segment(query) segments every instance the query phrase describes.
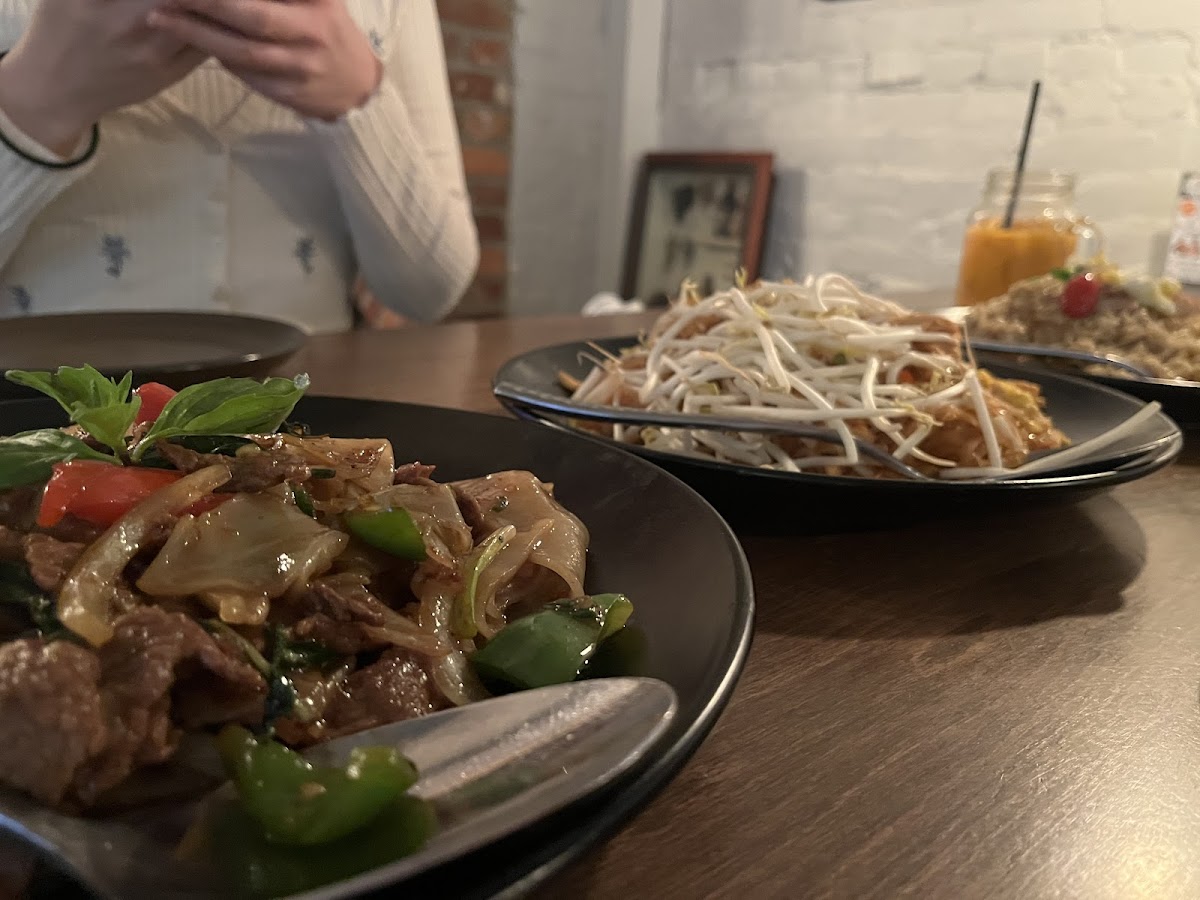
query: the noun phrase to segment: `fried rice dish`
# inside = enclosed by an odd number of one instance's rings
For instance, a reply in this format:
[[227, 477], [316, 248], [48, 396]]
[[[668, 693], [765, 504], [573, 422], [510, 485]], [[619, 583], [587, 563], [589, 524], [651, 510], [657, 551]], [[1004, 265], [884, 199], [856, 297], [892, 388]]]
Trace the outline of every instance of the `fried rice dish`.
[[[1200, 381], [1200, 322], [1196, 300], [1183, 294], [1179, 284], [1168, 280], [1126, 275], [1101, 260], [1018, 283], [1004, 295], [972, 308], [966, 324], [972, 336], [1005, 343], [1052, 347], [1119, 357], [1157, 378]], [[1128, 373], [1111, 366], [1090, 367], [1092, 373], [1129, 377]]]

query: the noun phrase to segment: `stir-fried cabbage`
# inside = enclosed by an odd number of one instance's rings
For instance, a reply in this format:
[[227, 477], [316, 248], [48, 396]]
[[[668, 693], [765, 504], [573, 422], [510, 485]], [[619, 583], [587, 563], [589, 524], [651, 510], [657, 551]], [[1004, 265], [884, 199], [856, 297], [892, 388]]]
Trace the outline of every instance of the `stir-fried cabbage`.
[[554, 499], [549, 489], [529, 472], [510, 471], [456, 483], [456, 487], [477, 504], [483, 513], [484, 523], [490, 531], [513, 525], [517, 533], [503, 547], [479, 578], [478, 605], [487, 613], [479, 619], [480, 631], [489, 638], [505, 623], [504, 612], [509, 603], [518, 598], [536, 605], [556, 599], [582, 595], [588, 532], [582, 522]]
[[[57, 611], [60, 622], [96, 647], [106, 643], [113, 634], [113, 602], [118, 577], [142, 547], [156, 526], [196, 503], [229, 480], [231, 471], [223, 465], [214, 465], [197, 471], [154, 493], [136, 506], [87, 548], [70, 572], [59, 593]], [[184, 593], [176, 589], [173, 594]]]
[[329, 569], [350, 540], [347, 535], [318, 523], [275, 494], [239, 494], [217, 508], [197, 517], [184, 516], [176, 525], [164, 547], [137, 583], [139, 589], [152, 596], [197, 595], [215, 608], [223, 620], [231, 624], [260, 624], [266, 619], [270, 601]]

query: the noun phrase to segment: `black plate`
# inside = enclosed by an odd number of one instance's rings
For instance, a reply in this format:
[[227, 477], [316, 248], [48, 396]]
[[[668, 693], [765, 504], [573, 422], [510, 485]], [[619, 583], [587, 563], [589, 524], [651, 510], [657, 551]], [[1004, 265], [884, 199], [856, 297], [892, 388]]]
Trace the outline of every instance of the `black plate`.
[[[259, 317], [187, 312], [107, 312], [103, 313], [71, 313], [8, 319], [0, 329], [0, 371], [11, 369], [45, 370], [90, 364], [105, 374], [118, 377], [133, 369], [138, 382], [158, 381], [177, 389], [201, 381], [224, 376], [264, 376], [299, 350], [306, 342], [305, 332], [287, 323]], [[32, 392], [0, 380], [0, 397], [28, 397]]]
[[1148, 402], [1156, 401], [1160, 403], [1167, 414], [1183, 428], [1189, 431], [1200, 430], [1200, 382], [1087, 375], [1090, 380]]
[[[663, 466], [692, 485], [740, 527], [759, 525], [816, 531], [874, 523], [893, 524], [901, 517], [941, 515], [957, 510], [978, 510], [997, 505], [1046, 499], [1079, 499], [1149, 474], [1172, 462], [1183, 448], [1182, 432], [1167, 416], [1160, 414], [1141, 432], [1068, 469], [1021, 480], [992, 483], [921, 482], [782, 472], [665, 453], [629, 445], [620, 445]], [[1052, 419], [1076, 444], [1118, 425], [1143, 406], [1142, 402], [1119, 392], [1075, 378], [1000, 363], [988, 364], [989, 370], [1002, 377], [1026, 378], [1041, 385]], [[527, 391], [528, 410], [507, 404], [512, 412], [562, 431], [572, 430], [549, 420], [537, 409], [539, 396], [564, 395], [558, 381], [559, 371], [583, 378], [592, 366], [582, 355], [596, 356], [586, 343], [578, 342], [535, 350], [507, 362], [494, 379]], [[615, 353], [635, 342], [632, 337], [591, 342], [604, 350]]]
[[[506, 469], [527, 469], [554, 484], [557, 497], [584, 520], [592, 535], [586, 586], [593, 591], [624, 591], [632, 597], [636, 610], [626, 646], [630, 653], [608, 674], [639, 674], [662, 679], [674, 687], [679, 697], [678, 717], [644, 765], [625, 782], [500, 843], [406, 883], [404, 896], [472, 898], [528, 890], [611, 834], [680, 770], [715, 722], [730, 697], [749, 650], [753, 618], [752, 580], [742, 549], [726, 524], [699, 495], [654, 465], [599, 442], [499, 417], [414, 405], [315, 397], [302, 400], [294, 416], [318, 432], [346, 436], [387, 437], [393, 441], [398, 459], [438, 464], [437, 478], [449, 481]], [[0, 434], [62, 424], [54, 405], [43, 401], [0, 402]]]

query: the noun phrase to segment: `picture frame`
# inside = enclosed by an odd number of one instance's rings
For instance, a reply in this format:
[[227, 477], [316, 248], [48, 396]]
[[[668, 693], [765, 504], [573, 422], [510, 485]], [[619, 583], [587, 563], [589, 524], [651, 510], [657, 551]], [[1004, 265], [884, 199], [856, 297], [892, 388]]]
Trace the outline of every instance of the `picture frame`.
[[696, 282], [704, 294], [732, 285], [737, 268], [744, 269], [749, 281], [758, 278], [774, 182], [774, 155], [768, 152], [664, 152], [645, 155], [634, 194], [621, 290], [626, 299], [639, 299], [652, 307], [662, 307], [677, 296], [684, 278]]

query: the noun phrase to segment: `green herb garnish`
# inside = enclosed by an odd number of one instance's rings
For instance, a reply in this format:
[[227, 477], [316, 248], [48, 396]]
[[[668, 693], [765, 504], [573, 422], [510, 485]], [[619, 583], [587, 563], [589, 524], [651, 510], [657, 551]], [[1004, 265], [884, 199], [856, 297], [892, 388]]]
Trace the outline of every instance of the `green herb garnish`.
[[72, 633], [62, 624], [57, 615], [55, 601], [39, 588], [25, 568], [18, 564], [10, 562], [0, 562], [0, 603], [20, 607], [26, 611], [34, 626], [43, 638], [50, 640], [72, 637]]
[[94, 449], [83, 441], [56, 429], [44, 429], [0, 438], [0, 490], [4, 490], [44, 482], [50, 478], [55, 464], [78, 459], [96, 460], [114, 463], [120, 463], [115, 457]]
[[187, 435], [236, 435], [274, 433], [286, 419], [309, 386], [308, 375], [300, 375], [293, 379], [271, 378], [263, 382], [245, 378], [224, 378], [187, 387], [169, 401], [152, 427], [134, 449], [132, 457], [139, 460], [157, 440]]
[[260, 732], [270, 732], [275, 720], [289, 715], [294, 709], [297, 697], [294, 685], [290, 677], [291, 673], [313, 669], [324, 669], [340, 658], [333, 650], [315, 641], [294, 640], [285, 627], [271, 626], [266, 631], [268, 654], [264, 655], [249, 641], [227, 624], [219, 620], [208, 620], [203, 623], [210, 631], [227, 635], [241, 648], [248, 661], [262, 676], [268, 685], [264, 708], [264, 718]]
[[94, 439], [112, 449], [118, 456], [125, 451], [125, 436], [135, 419], [141, 404], [141, 398], [131, 394], [132, 373], [127, 373], [118, 384], [89, 365], [79, 368], [61, 367], [54, 373], [17, 370], [9, 370], [5, 376], [10, 382], [34, 389], [56, 400], [68, 414], [72, 422], [79, 425]]

